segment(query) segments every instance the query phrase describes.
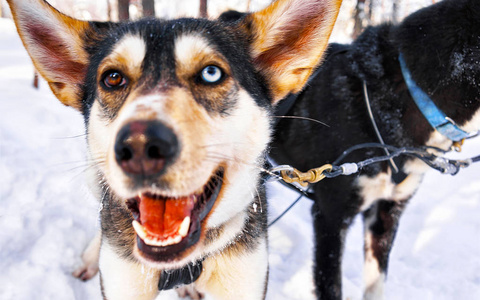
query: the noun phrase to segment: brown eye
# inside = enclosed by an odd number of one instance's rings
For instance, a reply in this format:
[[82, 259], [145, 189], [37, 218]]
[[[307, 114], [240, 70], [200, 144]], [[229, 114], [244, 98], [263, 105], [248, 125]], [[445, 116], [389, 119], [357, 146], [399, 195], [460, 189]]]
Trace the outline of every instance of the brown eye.
[[104, 85], [108, 88], [115, 88], [124, 86], [126, 84], [126, 80], [119, 72], [115, 71], [109, 71], [111, 72], [107, 72], [103, 80]]

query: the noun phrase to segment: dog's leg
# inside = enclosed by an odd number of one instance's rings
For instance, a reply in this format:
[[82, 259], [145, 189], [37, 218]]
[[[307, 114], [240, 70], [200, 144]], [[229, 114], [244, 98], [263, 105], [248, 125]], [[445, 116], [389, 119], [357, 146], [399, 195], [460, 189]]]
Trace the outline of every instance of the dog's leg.
[[388, 265], [388, 259], [398, 226], [399, 219], [406, 205], [406, 201], [397, 202], [391, 201], [385, 201], [383, 200], [376, 203], [368, 210], [363, 214], [364, 218], [365, 236], [365, 254], [364, 279], [366, 288], [363, 299], [368, 300], [373, 300], [384, 299], [383, 290], [385, 277], [386, 277]]
[[[338, 207], [324, 206], [319, 207], [317, 201], [312, 209], [315, 229], [315, 263], [314, 276], [316, 291], [318, 299], [334, 299], [338, 300], [342, 299], [341, 268], [341, 264], [345, 238], [347, 230], [351, 223], [353, 216], [347, 215], [345, 211], [338, 210]], [[323, 203], [331, 201], [335, 202], [336, 199], [323, 199]]]
[[150, 268], [131, 259], [121, 257], [107, 242], [103, 241], [100, 253], [100, 259], [99, 263], [101, 272], [100, 273], [102, 292], [104, 299], [113, 300], [153, 300], [158, 294], [158, 286], [160, 271]]
[[90, 279], [96, 275], [99, 269], [98, 265], [100, 248], [101, 242], [101, 230], [99, 229], [94, 237], [89, 244], [85, 250], [82, 255], [82, 259], [83, 265], [78, 268], [73, 272], [73, 276], [85, 281]]

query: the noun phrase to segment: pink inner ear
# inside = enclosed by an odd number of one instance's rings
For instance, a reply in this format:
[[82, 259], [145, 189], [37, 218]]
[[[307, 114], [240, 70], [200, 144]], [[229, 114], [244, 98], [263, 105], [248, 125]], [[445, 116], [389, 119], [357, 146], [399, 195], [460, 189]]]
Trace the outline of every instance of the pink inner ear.
[[293, 13], [289, 14], [289, 20], [285, 21], [281, 20], [283, 24], [279, 26], [279, 32], [282, 32], [277, 36], [277, 40], [272, 47], [262, 53], [256, 58], [256, 62], [266, 66], [273, 66], [277, 62], [282, 62], [287, 61], [296, 55], [302, 54], [303, 51], [310, 51], [309, 45], [316, 44], [315, 38], [318, 38], [320, 26], [325, 26], [326, 22], [325, 17], [326, 10], [325, 7], [319, 9], [318, 7], [313, 11], [317, 12], [315, 14], [307, 10], [303, 11], [297, 10]]
[[53, 28], [44, 25], [40, 22], [33, 24], [33, 22], [29, 21], [26, 30], [27, 34], [26, 38], [30, 40], [31, 53], [33, 54], [36, 67], [47, 77], [48, 81], [67, 83], [79, 83], [79, 80], [83, 80], [86, 69], [84, 64], [74, 60], [75, 59], [72, 55], [72, 49], [51, 29]]

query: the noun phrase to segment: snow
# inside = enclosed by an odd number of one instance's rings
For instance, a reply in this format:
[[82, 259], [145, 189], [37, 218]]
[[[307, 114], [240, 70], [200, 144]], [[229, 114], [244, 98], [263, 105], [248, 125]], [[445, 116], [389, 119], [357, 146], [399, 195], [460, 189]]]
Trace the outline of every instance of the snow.
[[[88, 282], [82, 282], [72, 277], [71, 273], [80, 262], [80, 255], [98, 228], [98, 203], [90, 194], [86, 186], [85, 142], [83, 120], [76, 111], [60, 104], [51, 93], [43, 80], [39, 91], [32, 88], [33, 68], [10, 20], [0, 19], [0, 271], [0, 299], [63, 299], [101, 299], [98, 276]], [[390, 260], [390, 269], [386, 289], [386, 299], [480, 299], [480, 184], [479, 179], [480, 163], [464, 170], [454, 177], [431, 171], [404, 214]], [[267, 300], [295, 299], [314, 299], [312, 277], [312, 231], [309, 200], [304, 199], [270, 229], [270, 278]], [[361, 299], [362, 283], [363, 238], [361, 220], [357, 219], [348, 234], [343, 269], [345, 299]], [[275, 217], [298, 196], [273, 182], [269, 186], [270, 202], [270, 217]], [[457, 157], [469, 157], [477, 155], [480, 148], [480, 138], [467, 142], [462, 153]], [[172, 291], [160, 294], [159, 299], [178, 299]]]

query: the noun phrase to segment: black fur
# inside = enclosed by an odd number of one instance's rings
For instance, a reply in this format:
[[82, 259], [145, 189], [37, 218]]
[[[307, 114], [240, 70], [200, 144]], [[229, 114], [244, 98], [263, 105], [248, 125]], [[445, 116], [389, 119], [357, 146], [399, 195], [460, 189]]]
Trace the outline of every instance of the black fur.
[[[284, 119], [278, 124], [271, 152], [272, 157], [280, 164], [289, 164], [301, 170], [305, 170], [333, 162], [345, 149], [357, 144], [377, 141], [363, 99], [362, 82], [366, 81], [374, 116], [386, 144], [402, 147], [424, 145], [433, 130], [415, 105], [403, 80], [398, 60], [399, 53], [402, 52], [415, 81], [447, 115], [461, 125], [468, 121], [480, 107], [480, 88], [478, 79], [480, 74], [480, 0], [445, 0], [437, 4], [414, 13], [397, 26], [385, 25], [369, 28], [351, 45], [331, 45], [330, 56], [326, 58], [319, 74], [299, 96], [295, 105], [289, 114], [316, 119], [330, 125], [324, 126], [309, 121]], [[343, 176], [332, 179], [327, 179], [313, 186], [315, 197], [312, 211], [314, 219], [316, 248], [315, 253], [315, 277], [316, 292], [319, 299], [341, 299], [341, 260], [345, 235], [355, 215], [359, 213], [363, 200], [355, 183], [358, 176]], [[379, 199], [368, 211], [364, 212], [364, 217], [375, 217], [369, 229], [373, 236], [373, 251], [382, 271], [386, 273], [390, 251], [401, 214], [408, 200], [394, 202], [389, 199]], [[356, 151], [348, 157], [347, 161], [359, 161], [368, 157], [384, 155], [379, 149], [364, 152]], [[374, 176], [389, 169], [387, 162], [370, 166], [361, 171], [361, 175]], [[401, 157], [398, 165], [403, 165], [406, 159]]]

